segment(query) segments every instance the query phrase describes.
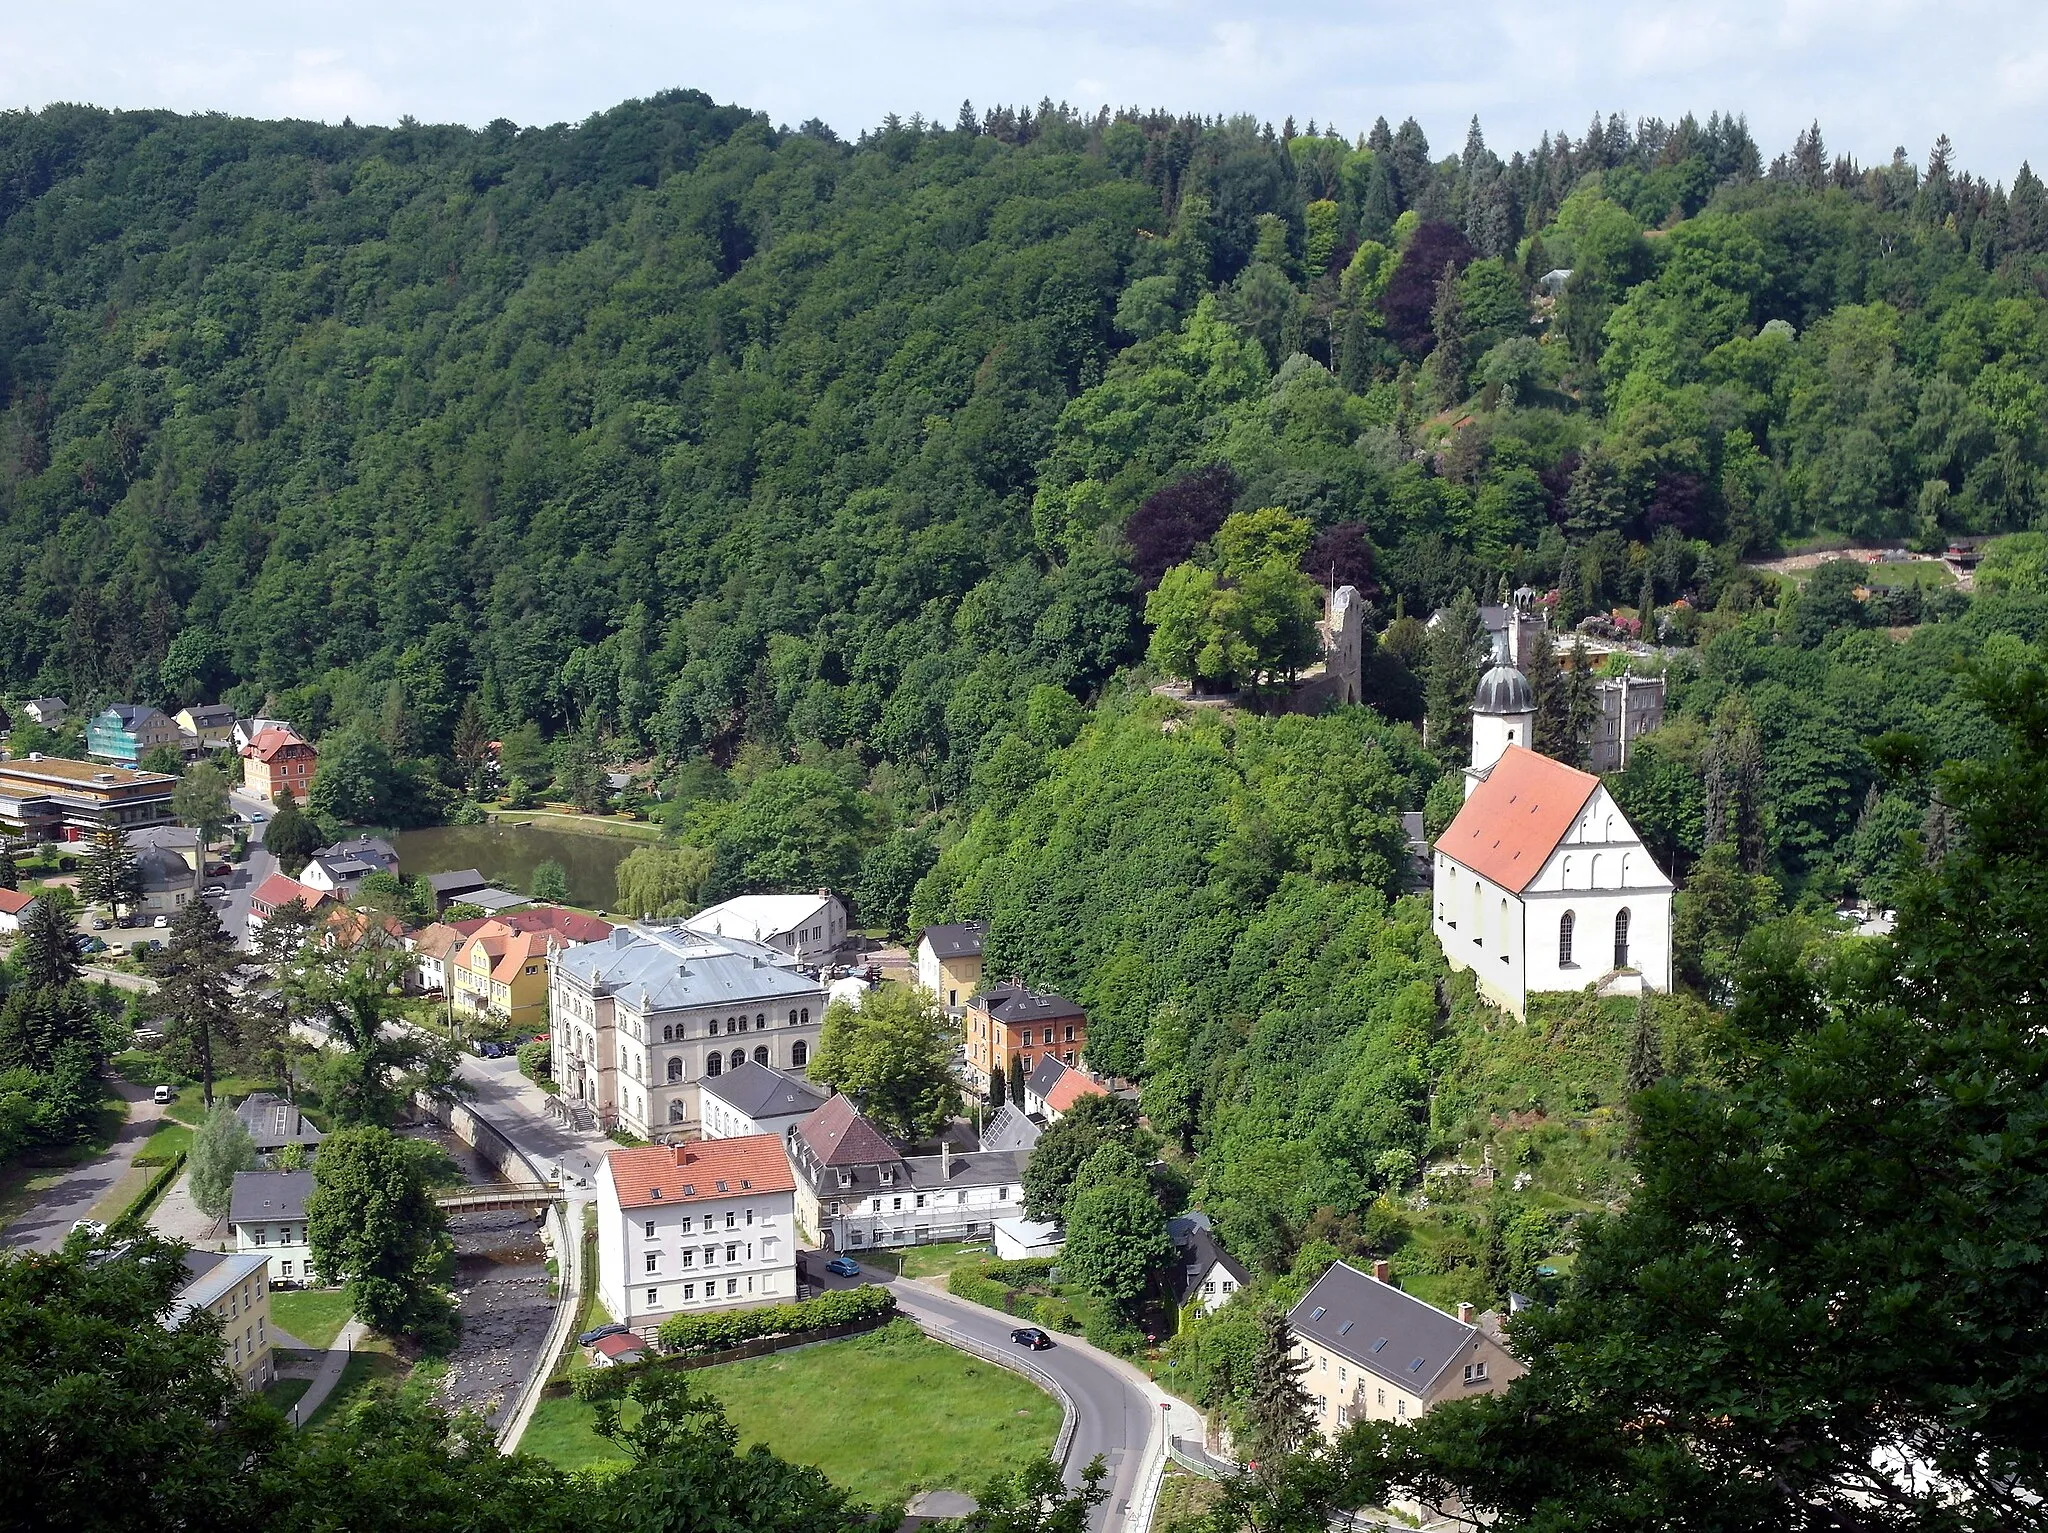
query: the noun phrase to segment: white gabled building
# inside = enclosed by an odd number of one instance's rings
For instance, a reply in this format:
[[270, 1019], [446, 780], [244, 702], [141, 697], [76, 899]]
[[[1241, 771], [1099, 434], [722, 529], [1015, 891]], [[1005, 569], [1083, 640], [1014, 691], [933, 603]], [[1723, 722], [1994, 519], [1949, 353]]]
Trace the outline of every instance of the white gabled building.
[[597, 1177], [598, 1292], [611, 1317], [647, 1338], [671, 1315], [787, 1303], [796, 1300], [795, 1183], [780, 1139], [757, 1135], [674, 1145], [612, 1150], [606, 1154]]
[[825, 1102], [831, 1093], [796, 1076], [748, 1060], [736, 1068], [727, 1068], [722, 1075], [703, 1079], [700, 1089], [700, 1110], [703, 1139], [714, 1139], [768, 1134], [779, 1139]]
[[1482, 677], [1474, 707], [1472, 757], [1464, 806], [1434, 846], [1433, 927], [1452, 968], [1473, 971], [1483, 995], [1518, 1017], [1525, 1017], [1528, 994], [1598, 987], [1606, 994], [1671, 989], [1672, 885], [1599, 779], [1530, 750], [1536, 706], [1525, 677], [1501, 660]]
[[795, 1073], [803, 1072], [818, 1044], [826, 1002], [824, 986], [779, 949], [738, 938], [708, 934], [692, 927], [617, 927], [607, 938], [551, 954], [549, 992], [553, 1077], [571, 1100], [591, 1106], [606, 1129], [618, 1128], [644, 1139], [684, 1138], [702, 1125], [700, 1084], [748, 1061]]
[[848, 914], [842, 901], [827, 890], [811, 894], [755, 894], [738, 896], [697, 912], [687, 920], [693, 930], [715, 936], [729, 936], [775, 948], [803, 964], [816, 965], [829, 962], [848, 934]]

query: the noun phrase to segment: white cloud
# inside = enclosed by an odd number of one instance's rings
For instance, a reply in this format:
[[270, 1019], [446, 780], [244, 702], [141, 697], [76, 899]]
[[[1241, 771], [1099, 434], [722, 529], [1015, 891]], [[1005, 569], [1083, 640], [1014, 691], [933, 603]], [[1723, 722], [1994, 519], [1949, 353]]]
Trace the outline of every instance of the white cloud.
[[[1949, 132], [1964, 166], [2006, 180], [2022, 157], [2048, 161], [2031, 112], [2048, 93], [2048, 9], [2011, 0], [1729, 0], [1706, 6], [1661, 0], [1474, 0], [1455, 8], [1371, 0], [1229, 4], [1216, 0], [1016, 0], [1001, 6], [929, 0], [586, 1], [577, 7], [520, 0], [357, 0], [354, 4], [191, 0], [178, 8], [127, 0], [75, 0], [62, 6], [16, 7], [0, 62], [0, 101], [33, 106], [55, 100], [371, 120], [573, 121], [628, 97], [685, 84], [791, 122], [819, 115], [848, 135], [892, 112], [952, 118], [963, 96], [982, 104], [1053, 99], [1332, 122], [1354, 134], [1376, 117], [1418, 115], [1439, 150], [1455, 149], [1475, 111], [1497, 150], [1529, 146], [1544, 129], [1580, 132], [1593, 112], [1662, 115], [1744, 111], [1768, 158], [1817, 117], [1832, 149], [1879, 161], [1901, 142], [1918, 159], [1938, 132]], [[1973, 51], [1954, 47], [1964, 37], [1996, 43]]]

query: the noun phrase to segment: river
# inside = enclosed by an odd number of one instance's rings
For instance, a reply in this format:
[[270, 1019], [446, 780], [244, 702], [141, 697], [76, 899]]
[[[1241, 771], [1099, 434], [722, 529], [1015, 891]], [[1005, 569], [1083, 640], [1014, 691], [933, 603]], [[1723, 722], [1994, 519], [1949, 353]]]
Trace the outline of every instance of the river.
[[642, 842], [629, 838], [531, 825], [492, 824], [472, 826], [443, 826], [401, 831], [390, 837], [399, 855], [401, 872], [409, 876], [475, 868], [495, 885], [519, 892], [530, 892], [533, 870], [543, 861], [553, 859], [565, 868], [571, 904], [591, 909], [607, 909], [616, 903], [615, 869]]

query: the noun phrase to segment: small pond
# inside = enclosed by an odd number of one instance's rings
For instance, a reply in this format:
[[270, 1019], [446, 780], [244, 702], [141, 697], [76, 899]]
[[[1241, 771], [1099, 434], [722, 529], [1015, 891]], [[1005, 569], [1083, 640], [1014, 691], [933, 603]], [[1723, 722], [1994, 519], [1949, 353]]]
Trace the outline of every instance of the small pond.
[[566, 869], [570, 904], [593, 909], [609, 908], [616, 904], [615, 869], [642, 842], [624, 837], [584, 833], [550, 827], [494, 823], [475, 826], [443, 826], [401, 831], [391, 837], [400, 859], [401, 872], [410, 876], [475, 868], [491, 882], [510, 891], [529, 892], [534, 868], [550, 858]]

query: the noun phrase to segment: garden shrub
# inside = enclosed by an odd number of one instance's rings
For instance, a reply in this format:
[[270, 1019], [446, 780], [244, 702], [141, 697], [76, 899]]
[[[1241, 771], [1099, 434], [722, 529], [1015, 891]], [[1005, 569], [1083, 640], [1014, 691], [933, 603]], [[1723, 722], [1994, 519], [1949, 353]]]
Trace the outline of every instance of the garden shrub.
[[895, 1297], [879, 1285], [865, 1285], [857, 1289], [828, 1291], [813, 1300], [754, 1309], [672, 1317], [659, 1326], [658, 1339], [664, 1353], [687, 1357], [728, 1349], [762, 1337], [791, 1334], [887, 1318], [895, 1311]]

